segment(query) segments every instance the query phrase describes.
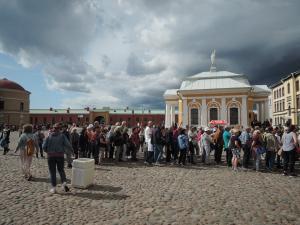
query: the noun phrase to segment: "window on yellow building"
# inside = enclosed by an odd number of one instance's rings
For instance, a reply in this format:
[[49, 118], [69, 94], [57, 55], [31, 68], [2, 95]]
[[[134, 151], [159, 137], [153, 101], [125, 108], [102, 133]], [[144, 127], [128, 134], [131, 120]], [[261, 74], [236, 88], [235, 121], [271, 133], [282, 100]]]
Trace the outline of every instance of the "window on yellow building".
[[298, 93], [299, 89], [299, 81], [296, 81], [296, 90]]
[[288, 91], [287, 89], [289, 95], [290, 93], [290, 83], [288, 83], [287, 87]]
[[282, 96], [284, 96], [284, 87], [280, 90], [282, 90]]

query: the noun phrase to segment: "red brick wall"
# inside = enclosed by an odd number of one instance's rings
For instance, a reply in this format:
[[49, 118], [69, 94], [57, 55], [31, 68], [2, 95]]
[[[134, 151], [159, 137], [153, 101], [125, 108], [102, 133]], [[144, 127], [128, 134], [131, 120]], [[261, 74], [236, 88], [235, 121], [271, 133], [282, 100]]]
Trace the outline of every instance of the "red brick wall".
[[[140, 115], [130, 114], [111, 114], [110, 113], [109, 118], [110, 121], [106, 121], [106, 124], [114, 125], [116, 122], [127, 121], [127, 123], [128, 127], [132, 127], [137, 125], [137, 123], [139, 123], [143, 125], [146, 125], [149, 120], [153, 121], [154, 124], [163, 124], [165, 120], [165, 115], [163, 114], [159, 115], [147, 114]], [[30, 117], [30, 123], [39, 125], [40, 124], [51, 124], [59, 122], [67, 123], [71, 123], [84, 124], [89, 123], [89, 119], [88, 121], [89, 116], [85, 115], [84, 117], [79, 119], [77, 114], [69, 114], [65, 113], [67, 114], [52, 115], [54, 114], [31, 114]]]

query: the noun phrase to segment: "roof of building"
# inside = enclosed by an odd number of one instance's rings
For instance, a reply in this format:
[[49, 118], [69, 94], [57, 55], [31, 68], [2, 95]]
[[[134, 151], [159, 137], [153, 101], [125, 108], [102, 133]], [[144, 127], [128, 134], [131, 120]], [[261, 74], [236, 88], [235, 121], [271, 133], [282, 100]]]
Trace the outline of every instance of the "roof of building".
[[69, 113], [68, 113], [68, 109], [30, 109], [30, 114], [67, 114], [65, 113], [71, 114], [89, 114], [89, 112], [87, 110], [83, 109], [69, 109]]
[[169, 89], [164, 92], [164, 96], [172, 96], [177, 95], [177, 93], [178, 89]]
[[0, 88], [7, 89], [12, 89], [22, 91], [26, 91], [22, 86], [15, 82], [7, 79], [5, 78], [1, 79], [0, 80]]
[[[108, 112], [113, 115], [115, 114], [120, 115], [125, 115], [123, 114], [130, 115], [134, 114], [137, 115], [144, 115], [148, 114], [157, 115], [165, 114], [165, 111], [161, 109], [136, 109], [132, 108], [116, 109], [106, 108], [108, 107], [100, 109], [92, 109], [89, 111], [94, 112]], [[30, 109], [30, 114], [77, 114], [88, 115], [89, 113], [90, 112], [85, 109], [69, 109], [69, 113], [67, 109]]]
[[242, 78], [234, 78], [230, 77], [226, 78], [223, 78], [219, 77], [221, 78], [216, 78], [202, 79], [191, 81], [193, 80], [187, 80], [183, 81], [180, 87], [180, 90], [208, 90], [223, 89], [242, 88], [251, 88], [251, 86], [248, 81]]
[[202, 72], [195, 75], [190, 76], [185, 79], [211, 79], [218, 78], [216, 79], [222, 78], [231, 77], [229, 78], [236, 77], [242, 77], [246, 76], [242, 74], [238, 74], [226, 71], [205, 71], [207, 72]]
[[296, 71], [291, 73], [283, 78], [279, 81], [278, 81], [275, 83], [271, 85], [270, 86], [271, 89], [273, 89], [280, 85], [285, 81], [289, 79], [294, 76], [294, 77], [298, 77], [300, 74], [300, 70], [298, 70]]
[[251, 88], [251, 86], [246, 76], [242, 74], [238, 74], [226, 71], [206, 71], [208, 72], [204, 72], [191, 76], [187, 77], [182, 83], [180, 89], [181, 90], [209, 90], [222, 89], [243, 88]]
[[256, 93], [269, 92], [271, 92], [271, 88], [270, 90], [267, 85], [252, 85], [252, 86], [254, 90], [252, 90]]

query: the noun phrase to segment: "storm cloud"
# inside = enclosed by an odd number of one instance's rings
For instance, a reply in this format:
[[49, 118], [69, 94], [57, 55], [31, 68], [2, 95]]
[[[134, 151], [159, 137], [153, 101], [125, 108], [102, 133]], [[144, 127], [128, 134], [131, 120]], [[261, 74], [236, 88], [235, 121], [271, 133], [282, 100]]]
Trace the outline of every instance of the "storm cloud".
[[242, 1], [209, 0], [205, 1], [190, 0], [174, 1], [139, 1], [98, 1], [94, 0], [82, 1], [64, 1], [56, 0], [42, 1], [0, 0], [0, 53], [10, 55], [24, 67], [41, 66], [47, 88], [64, 91], [73, 91], [82, 93], [80, 97], [62, 100], [61, 105], [80, 107], [85, 103], [97, 106], [136, 106], [163, 107], [162, 93], [169, 88], [178, 88], [184, 77], [208, 70], [210, 65], [210, 54], [213, 49], [217, 50], [216, 69], [246, 74], [253, 84], [271, 84], [288, 74], [300, 69], [300, 31], [299, 14], [300, 2], [296, 0], [282, 1], [271, 0], [261, 1], [252, 0]]

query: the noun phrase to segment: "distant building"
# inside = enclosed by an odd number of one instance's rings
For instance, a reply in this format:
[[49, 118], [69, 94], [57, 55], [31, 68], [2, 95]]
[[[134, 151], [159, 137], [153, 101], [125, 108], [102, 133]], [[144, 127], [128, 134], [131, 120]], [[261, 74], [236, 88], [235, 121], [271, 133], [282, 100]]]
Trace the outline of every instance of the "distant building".
[[272, 93], [273, 109], [272, 107], [273, 113], [273, 125], [284, 125], [288, 122], [293, 124], [300, 125], [300, 84], [299, 86], [300, 78], [300, 70], [292, 73], [283, 78], [275, 84], [271, 85]]
[[15, 82], [9, 80], [5, 78], [0, 80], [0, 125], [6, 124], [15, 126], [17, 127], [25, 123], [29, 123], [29, 114], [30, 96], [30, 92], [26, 90], [20, 85]]
[[[210, 71], [190, 76], [183, 80], [179, 89], [168, 90], [164, 93], [164, 97], [166, 104], [166, 116], [165, 121], [166, 127], [170, 127], [174, 123], [182, 124], [182, 126], [207, 126], [213, 120], [223, 120], [232, 125], [241, 125], [245, 127], [249, 126], [253, 120], [262, 122], [270, 119], [269, 110], [269, 97], [271, 90], [265, 85], [251, 85], [245, 75], [224, 71], [216, 71], [215, 60], [215, 52], [212, 53], [212, 63]], [[174, 111], [178, 109], [178, 120], [175, 119]], [[254, 109], [257, 113], [257, 115], [254, 114]]]
[[18, 127], [25, 123], [29, 123], [37, 125], [44, 125], [49, 124], [51, 125], [58, 122], [67, 123], [74, 123], [81, 125], [98, 121], [103, 124], [112, 125], [118, 122], [126, 121], [128, 126], [132, 127], [138, 124], [146, 125], [149, 120], [153, 121], [156, 124], [164, 124], [165, 116], [165, 111], [158, 109], [140, 109], [126, 107], [122, 109], [113, 109], [109, 107], [104, 107], [101, 109], [94, 108], [76, 109], [57, 109], [53, 108], [45, 109], [30, 109], [30, 92], [26, 90], [20, 85], [15, 82], [5, 79], [0, 79], [0, 126], [6, 124]]
[[164, 124], [165, 114], [165, 110], [153, 109], [136, 109], [132, 108], [116, 109], [112, 109], [108, 107], [104, 107], [101, 109], [88, 109], [90, 108], [82, 109], [52, 109], [54, 108], [46, 109], [30, 109], [30, 123], [38, 125], [45, 124], [53, 124], [58, 122], [67, 123], [76, 123], [79, 125], [81, 125], [98, 121], [103, 124], [109, 125], [113, 125], [119, 122], [126, 121], [128, 126], [131, 127], [135, 126], [139, 123], [140, 124], [146, 125], [149, 120], [153, 121], [155, 125], [156, 124]]

